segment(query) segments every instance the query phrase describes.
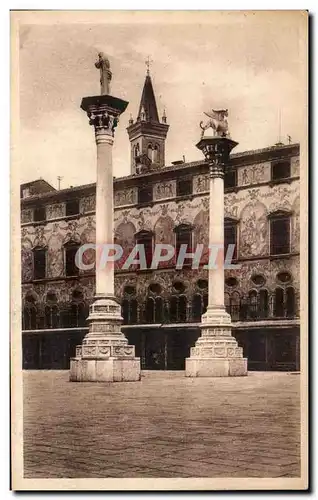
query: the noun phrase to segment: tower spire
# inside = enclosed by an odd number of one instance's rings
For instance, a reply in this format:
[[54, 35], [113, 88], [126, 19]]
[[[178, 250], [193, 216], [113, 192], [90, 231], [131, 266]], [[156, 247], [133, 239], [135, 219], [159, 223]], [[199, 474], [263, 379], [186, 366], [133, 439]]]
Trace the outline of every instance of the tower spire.
[[155, 122], [159, 123], [159, 117], [155, 97], [151, 77], [149, 73], [149, 69], [147, 69], [147, 74], [146, 76], [142, 94], [137, 119], [137, 121], [142, 119], [141, 115], [144, 111], [144, 117], [143, 121], [150, 122]]

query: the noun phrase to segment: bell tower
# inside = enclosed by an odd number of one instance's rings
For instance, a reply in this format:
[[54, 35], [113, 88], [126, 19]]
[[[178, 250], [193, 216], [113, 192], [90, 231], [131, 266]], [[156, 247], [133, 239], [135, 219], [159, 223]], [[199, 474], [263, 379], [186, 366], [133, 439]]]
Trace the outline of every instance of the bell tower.
[[137, 118], [135, 122], [131, 116], [127, 130], [131, 146], [131, 173], [134, 174], [159, 169], [165, 165], [165, 141], [169, 127], [167, 123], [165, 111], [160, 122], [149, 68], [150, 63], [148, 59], [147, 63], [147, 71]]

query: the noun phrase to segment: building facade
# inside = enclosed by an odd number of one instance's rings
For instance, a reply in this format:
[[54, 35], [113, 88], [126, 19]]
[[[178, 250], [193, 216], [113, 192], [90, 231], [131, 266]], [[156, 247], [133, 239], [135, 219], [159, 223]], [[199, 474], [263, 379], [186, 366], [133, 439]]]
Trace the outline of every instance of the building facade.
[[[208, 166], [204, 160], [193, 162], [177, 161], [165, 167], [165, 142], [169, 127], [165, 114], [159, 119], [151, 78], [147, 73], [137, 119], [130, 119], [127, 131], [131, 146], [131, 175], [114, 179], [114, 241], [123, 247], [124, 253], [115, 268], [115, 293], [121, 304], [124, 321], [123, 331], [136, 349], [136, 356], [140, 356], [143, 369], [184, 370], [185, 360], [200, 333], [199, 324], [207, 303], [208, 272], [203, 266], [208, 260], [208, 254], [203, 252], [199, 269], [192, 269], [190, 258], [181, 269], [176, 269], [175, 258], [160, 263], [157, 270], [139, 269], [137, 265], [122, 270], [122, 264], [137, 243], [144, 244], [147, 266], [150, 268], [155, 244], [171, 244], [178, 250], [185, 243], [189, 252], [199, 244], [208, 245], [209, 207]], [[299, 370], [299, 340], [300, 330], [299, 305], [299, 144], [279, 144], [272, 147], [232, 154], [225, 174], [225, 244], [235, 244], [233, 263], [240, 267], [225, 270], [225, 287], [226, 307], [233, 320], [233, 333], [248, 359], [249, 370]], [[86, 320], [95, 289], [95, 276], [93, 270], [80, 270], [75, 263], [75, 254], [82, 244], [95, 242], [95, 183], [57, 191], [42, 179], [21, 186], [22, 317], [23, 365], [25, 369], [41, 369], [68, 368], [70, 360], [87, 331]], [[87, 253], [87, 262], [92, 262], [95, 256]]]

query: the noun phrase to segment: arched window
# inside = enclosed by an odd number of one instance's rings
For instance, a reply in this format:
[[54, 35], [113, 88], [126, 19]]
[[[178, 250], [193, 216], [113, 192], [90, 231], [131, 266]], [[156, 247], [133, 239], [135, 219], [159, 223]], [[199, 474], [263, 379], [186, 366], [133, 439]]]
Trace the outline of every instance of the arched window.
[[267, 318], [268, 316], [269, 309], [268, 308], [268, 291], [265, 289], [261, 289], [259, 292], [259, 314], [260, 318]]
[[289, 317], [293, 317], [295, 314], [295, 292], [293, 287], [288, 287], [286, 290], [286, 316]]
[[146, 323], [154, 323], [155, 315], [155, 299], [152, 297], [148, 297], [146, 301], [145, 314]]
[[46, 297], [45, 314], [45, 328], [58, 328], [59, 326], [59, 312], [57, 304], [57, 298], [54, 292], [49, 292]]
[[162, 323], [163, 321], [163, 299], [160, 297], [156, 297], [155, 300], [155, 323]]
[[274, 294], [274, 302], [273, 313], [275, 317], [284, 317], [284, 292], [282, 288], [276, 288]]
[[134, 158], [138, 157], [140, 153], [139, 144], [138, 142], [134, 147]]
[[187, 318], [187, 299], [185, 295], [181, 295], [179, 298], [179, 302], [178, 321], [181, 322], [186, 322]]
[[78, 290], [75, 290], [72, 295], [72, 302], [70, 308], [70, 324], [69, 326], [74, 328], [77, 327], [84, 327], [88, 323], [86, 323], [88, 315], [88, 306], [84, 300], [82, 292]]
[[231, 306], [231, 317], [233, 321], [237, 321], [239, 320], [240, 310], [240, 296], [239, 292], [235, 291], [233, 292], [232, 292], [230, 300]]
[[170, 321], [173, 323], [177, 322], [178, 314], [178, 297], [176, 296], [172, 296], [170, 299]]
[[152, 162], [155, 163], [158, 161], [159, 153], [159, 148], [157, 144], [156, 144], [153, 149], [152, 152]]
[[25, 303], [23, 308], [22, 321], [22, 328], [25, 330], [33, 330], [37, 328], [37, 308], [35, 304], [35, 298], [31, 295], [27, 295], [25, 299]]
[[203, 299], [201, 294], [196, 294], [193, 296], [192, 303], [192, 320], [196, 322], [200, 322], [203, 311]]
[[147, 154], [148, 158], [152, 161], [153, 153], [153, 148], [151, 142], [148, 146], [147, 150]]
[[256, 290], [252, 290], [249, 292], [248, 299], [248, 307], [249, 315], [250, 319], [256, 319], [257, 317], [257, 309], [258, 303], [257, 296], [257, 292]]
[[187, 300], [186, 296], [182, 295], [180, 296], [172, 296], [170, 299], [170, 321], [172, 322], [181, 323], [186, 322], [187, 318]]
[[124, 298], [122, 302], [122, 312], [123, 320], [124, 324], [137, 324], [137, 310], [138, 304], [135, 296], [136, 294], [136, 290], [134, 286], [127, 285], [124, 289]]

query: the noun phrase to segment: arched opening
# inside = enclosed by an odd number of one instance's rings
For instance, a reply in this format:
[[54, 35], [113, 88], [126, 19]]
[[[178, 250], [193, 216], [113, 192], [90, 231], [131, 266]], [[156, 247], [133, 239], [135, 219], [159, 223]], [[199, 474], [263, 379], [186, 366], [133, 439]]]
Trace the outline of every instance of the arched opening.
[[230, 297], [229, 293], [225, 292], [224, 295], [224, 303], [226, 311], [229, 314], [231, 314], [231, 312]]
[[37, 328], [37, 308], [35, 304], [35, 300], [34, 296], [30, 294], [25, 297], [25, 303], [23, 308], [22, 317], [22, 328], [25, 330], [32, 330]]
[[179, 302], [178, 321], [181, 322], [186, 322], [187, 316], [187, 300], [186, 296], [182, 295], [179, 298]]
[[48, 292], [46, 296], [46, 303], [44, 311], [45, 315], [45, 328], [58, 328], [59, 326], [59, 312], [57, 304], [57, 298], [55, 293], [53, 292]]
[[176, 296], [172, 296], [170, 299], [170, 321], [173, 323], [177, 322], [178, 314], [178, 297]]
[[137, 323], [137, 312], [138, 304], [136, 298], [136, 288], [130, 285], [126, 285], [123, 291], [124, 297], [122, 301], [122, 312], [123, 320], [124, 324], [133, 324]]
[[88, 307], [84, 300], [83, 293], [79, 290], [75, 290], [72, 295], [72, 302], [70, 306], [70, 327], [82, 327], [86, 326], [86, 323], [88, 315]]
[[155, 323], [162, 323], [163, 321], [163, 299], [160, 297], [156, 297], [155, 300]]
[[156, 144], [153, 149], [152, 152], [152, 162], [155, 163], [158, 161], [159, 153], [159, 148], [157, 144]]
[[150, 297], [148, 297], [146, 301], [145, 314], [146, 323], [153, 323], [155, 318], [155, 302], [154, 298]]
[[201, 294], [196, 294], [193, 296], [192, 303], [192, 320], [196, 322], [200, 322], [203, 310], [203, 300]]
[[268, 306], [268, 291], [265, 289], [261, 289], [259, 292], [259, 314], [260, 318], [267, 318], [268, 316], [269, 309]]
[[274, 302], [273, 313], [275, 317], [284, 317], [284, 292], [282, 288], [277, 288], [275, 289], [274, 298]]
[[255, 290], [251, 290], [248, 295], [248, 304], [249, 318], [252, 319], [256, 319], [257, 317], [257, 291]]
[[130, 324], [136, 324], [137, 322], [137, 316], [138, 304], [136, 299], [134, 298], [132, 299], [131, 299], [129, 303], [130, 307], [129, 312], [129, 318]]
[[148, 158], [152, 161], [153, 153], [153, 149], [152, 144], [149, 144], [147, 150], [147, 154]]
[[286, 316], [289, 317], [293, 317], [295, 314], [295, 292], [293, 287], [288, 287], [286, 290]]
[[233, 321], [237, 321], [239, 320], [240, 310], [240, 296], [239, 292], [236, 291], [231, 294], [230, 303], [231, 301], [231, 317]]

